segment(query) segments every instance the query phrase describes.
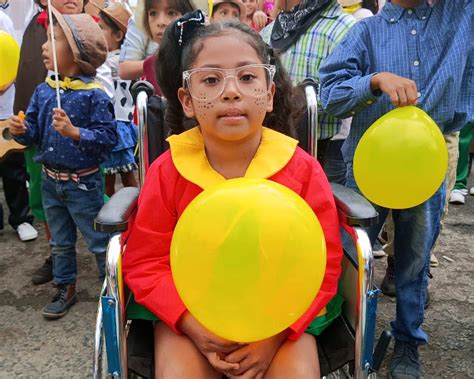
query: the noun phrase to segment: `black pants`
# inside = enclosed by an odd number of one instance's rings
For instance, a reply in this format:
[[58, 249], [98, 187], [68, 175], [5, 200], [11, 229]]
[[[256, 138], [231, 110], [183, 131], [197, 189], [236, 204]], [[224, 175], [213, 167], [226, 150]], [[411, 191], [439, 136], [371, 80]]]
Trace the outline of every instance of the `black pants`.
[[[28, 214], [30, 213], [28, 191], [26, 185], [27, 176], [26, 171], [25, 161], [23, 153], [11, 153], [7, 158], [0, 162], [0, 176], [2, 177], [5, 199], [10, 212], [8, 219], [8, 223], [16, 230], [17, 227], [24, 222], [33, 223], [34, 217]], [[3, 229], [3, 209], [0, 203], [0, 229]]]

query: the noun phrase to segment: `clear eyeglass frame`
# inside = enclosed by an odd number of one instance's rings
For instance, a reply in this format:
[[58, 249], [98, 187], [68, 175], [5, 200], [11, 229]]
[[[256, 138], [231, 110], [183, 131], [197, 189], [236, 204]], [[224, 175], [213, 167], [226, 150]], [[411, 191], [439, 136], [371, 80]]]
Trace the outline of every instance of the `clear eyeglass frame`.
[[[262, 95], [262, 93], [268, 93], [271, 87], [276, 71], [275, 65], [265, 64], [250, 64], [231, 69], [211, 68], [197, 68], [184, 71], [182, 75], [183, 87], [188, 89], [192, 97], [198, 100], [213, 100], [221, 96], [225, 89], [228, 78], [234, 78], [241, 94], [249, 96], [256, 96], [250, 92], [256, 91], [256, 89], [244, 84], [239, 84], [239, 77], [238, 73], [252, 70], [253, 69], [262, 69], [266, 70], [266, 86], [265, 90], [261, 89], [257, 95], [258, 96]], [[223, 75], [221, 84], [214, 86], [214, 90], [207, 90], [205, 96], [201, 96], [197, 91], [193, 91], [191, 83], [191, 77], [197, 73], [219, 74]]]

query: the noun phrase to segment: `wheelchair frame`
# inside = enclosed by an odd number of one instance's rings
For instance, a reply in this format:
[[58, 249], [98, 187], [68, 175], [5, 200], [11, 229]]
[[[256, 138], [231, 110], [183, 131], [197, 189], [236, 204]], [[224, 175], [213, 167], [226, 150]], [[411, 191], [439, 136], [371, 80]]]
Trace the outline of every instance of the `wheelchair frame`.
[[[389, 332], [384, 332], [374, 353], [373, 347], [375, 328], [375, 320], [378, 291], [373, 284], [373, 258], [371, 244], [363, 227], [372, 225], [377, 221], [378, 215], [370, 204], [363, 197], [340, 185], [332, 184], [340, 219], [344, 219], [347, 225], [353, 227], [357, 240], [355, 252], [345, 252], [342, 264], [345, 269], [341, 275], [342, 291], [345, 301], [343, 307], [343, 319], [353, 335], [355, 345], [354, 349], [353, 376], [358, 379], [376, 375], [384, 354], [390, 340]], [[126, 230], [129, 217], [136, 210], [139, 188], [127, 187], [116, 192], [95, 219], [95, 229], [112, 234], [107, 250], [106, 269], [106, 278], [101, 290], [96, 321], [93, 366], [93, 378], [127, 378], [128, 374], [126, 337], [128, 328], [126, 317], [121, 268], [122, 256], [121, 232]], [[154, 93], [147, 82], [137, 82], [134, 87], [138, 111], [140, 155], [140, 186], [142, 186], [148, 166], [147, 99]], [[317, 115], [318, 111], [317, 96], [317, 84], [313, 81], [305, 81], [305, 87], [308, 109], [310, 152], [316, 157]]]

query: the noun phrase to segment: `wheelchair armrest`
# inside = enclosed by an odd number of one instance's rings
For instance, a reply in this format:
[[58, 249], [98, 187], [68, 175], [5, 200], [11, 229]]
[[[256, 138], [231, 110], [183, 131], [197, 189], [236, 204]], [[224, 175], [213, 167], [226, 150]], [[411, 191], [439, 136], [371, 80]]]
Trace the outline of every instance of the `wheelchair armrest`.
[[126, 230], [128, 225], [128, 220], [135, 210], [139, 193], [139, 189], [135, 187], [125, 187], [116, 192], [103, 207], [102, 207], [94, 221], [94, 230], [107, 233], [113, 233]]
[[337, 183], [331, 183], [332, 190], [336, 203], [339, 212], [343, 214], [346, 218], [346, 223], [350, 226], [362, 226], [366, 227], [374, 225], [378, 222], [378, 214], [377, 212], [368, 200], [353, 190]]

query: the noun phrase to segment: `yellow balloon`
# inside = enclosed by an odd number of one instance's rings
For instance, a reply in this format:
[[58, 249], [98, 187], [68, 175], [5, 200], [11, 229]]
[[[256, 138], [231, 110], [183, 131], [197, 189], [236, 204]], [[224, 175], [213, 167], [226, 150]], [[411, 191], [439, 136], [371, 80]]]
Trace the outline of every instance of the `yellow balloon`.
[[17, 73], [20, 55], [20, 49], [18, 44], [14, 37], [4, 31], [0, 31], [0, 88], [1, 88], [9, 84], [15, 80]]
[[438, 125], [422, 110], [413, 106], [408, 106], [393, 110], [379, 119], [365, 132], [356, 149], [353, 162], [354, 177], [359, 188], [366, 198], [378, 205], [392, 209], [404, 209], [416, 206], [429, 199], [439, 188], [445, 178], [448, 162], [448, 154], [446, 144]]
[[239, 178], [226, 181], [201, 193], [189, 205], [180, 218], [174, 232], [171, 248], [171, 265], [173, 278], [180, 297], [193, 316], [210, 331], [221, 337], [237, 342], [251, 342], [267, 338], [284, 330], [294, 323], [310, 306], [319, 290], [326, 269], [326, 248], [324, 235], [319, 222], [309, 205], [295, 193], [284, 186], [268, 180]]

